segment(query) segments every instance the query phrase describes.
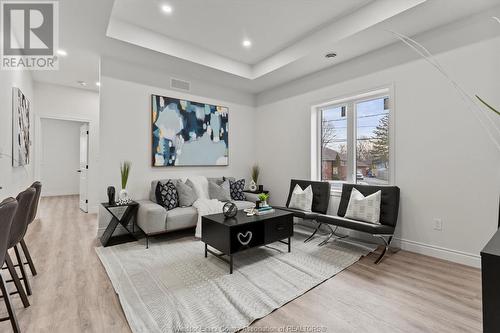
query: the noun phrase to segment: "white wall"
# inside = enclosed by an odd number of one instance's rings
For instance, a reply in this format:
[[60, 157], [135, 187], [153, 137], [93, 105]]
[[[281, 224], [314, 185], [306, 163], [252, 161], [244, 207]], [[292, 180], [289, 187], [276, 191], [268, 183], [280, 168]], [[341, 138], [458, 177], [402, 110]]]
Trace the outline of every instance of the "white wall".
[[[479, 265], [479, 252], [497, 228], [500, 180], [500, 151], [496, 149], [476, 119], [466, 108], [454, 89], [423, 59], [391, 68], [257, 107], [256, 131], [258, 137], [266, 138], [266, 144], [256, 151], [261, 169], [262, 181], [271, 191], [272, 204], [284, 204], [291, 178], [309, 179], [310, 175], [310, 132], [311, 106], [329, 100], [394, 83], [395, 95], [395, 184], [401, 188], [400, 218], [396, 234], [403, 248], [472, 265]], [[500, 97], [498, 90], [500, 83], [500, 39], [496, 38], [456, 49], [436, 56], [439, 61], [462, 87], [472, 94], [477, 93], [490, 101], [493, 105], [500, 106]], [[443, 219], [443, 228], [441, 232], [433, 230], [433, 220], [436, 216]], [[285, 88], [280, 87], [277, 94], [286, 96]], [[268, 92], [266, 98], [270, 98], [273, 92]], [[307, 87], [307, 80], [300, 85]], [[339, 200], [334, 198], [332, 207]]]
[[[106, 190], [107, 186], [115, 186], [118, 192], [120, 188], [120, 174], [119, 170], [120, 162], [130, 161], [132, 165], [127, 189], [134, 199], [143, 199], [148, 198], [150, 183], [153, 179], [175, 178], [193, 175], [218, 176], [233, 176], [239, 178], [249, 178], [250, 168], [255, 160], [254, 137], [254, 111], [253, 107], [217, 99], [217, 92], [212, 86], [213, 98], [208, 98], [153, 86], [114, 78], [106, 76], [101, 76], [100, 105], [100, 148], [99, 181], [98, 194], [101, 201], [107, 201]], [[229, 166], [209, 167], [186, 167], [152, 168], [151, 163], [151, 94], [155, 94], [229, 107], [230, 130], [229, 135]], [[109, 221], [107, 215], [100, 209], [99, 219], [100, 233]], [[165, 81], [169, 82], [167, 75]]]
[[79, 175], [76, 171], [80, 168], [79, 164], [80, 152], [80, 126], [84, 123], [72, 121], [61, 120], [42, 118], [41, 123], [41, 159], [40, 163], [41, 169], [41, 175], [40, 179], [44, 187], [43, 196], [49, 196], [68, 195], [79, 194]]
[[[195, 175], [248, 177], [250, 167], [256, 158], [261, 167], [262, 183], [271, 190], [271, 203], [283, 204], [286, 199], [290, 178], [310, 178], [310, 129], [311, 106], [332, 99], [392, 84], [394, 88], [395, 120], [395, 182], [402, 190], [400, 215], [395, 244], [409, 250], [477, 266], [479, 262], [479, 251], [496, 229], [500, 178], [500, 154], [448, 82], [423, 60], [404, 62], [394, 59], [395, 66], [367, 72], [356, 71], [358, 76], [338, 82], [334, 70], [329, 70], [331, 81], [318, 90], [314, 76], [293, 82], [289, 91], [286, 85], [269, 92], [258, 102], [267, 104], [252, 108], [251, 97], [241, 96], [214, 86], [204, 89], [202, 84], [193, 83], [196, 93], [188, 94], [163, 88], [168, 85], [169, 75], [135, 67], [128, 70], [125, 65], [101, 66], [100, 135], [99, 185], [97, 191], [100, 201], [106, 200], [106, 186], [113, 185], [119, 189], [119, 163], [130, 159], [132, 167], [128, 188], [135, 200], [148, 197], [149, 182], [154, 179]], [[158, 94], [210, 103], [227, 105], [230, 109], [231, 124], [230, 151], [231, 166], [227, 167], [201, 168], [152, 168], [150, 164], [150, 94]], [[500, 38], [482, 41], [439, 54], [437, 58], [447, 70], [468, 92], [482, 95], [495, 105], [500, 105], [500, 98], [498, 94], [500, 67], [497, 56], [500, 52]], [[443, 220], [443, 231], [433, 231], [433, 220], [436, 216]], [[108, 224], [107, 216], [100, 214], [100, 232]], [[335, 213], [339, 198], [333, 197], [331, 201], [331, 213]], [[318, 74], [324, 82], [329, 76]], [[300, 86], [304, 94], [297, 91]]]
[[[30, 71], [12, 71], [2, 70], [0, 74], [0, 187], [4, 187], [0, 191], [0, 201], [7, 196], [15, 196], [31, 184], [34, 179], [33, 173], [34, 165], [34, 136], [35, 130], [34, 121], [35, 117], [33, 115], [36, 110], [36, 99], [33, 92], [33, 81]], [[20, 88], [24, 95], [28, 98], [31, 103], [31, 132], [30, 134], [32, 142], [31, 151], [31, 161], [29, 165], [23, 167], [13, 168], [11, 159], [12, 151], [13, 122], [12, 121], [12, 87]]]
[[[99, 93], [86, 90], [44, 83], [35, 82], [35, 95], [37, 102], [37, 118], [36, 127], [40, 129], [40, 125], [41, 119], [62, 119], [85, 122], [89, 122], [89, 155], [88, 190], [89, 212], [93, 213], [97, 212], [98, 203], [97, 190], [98, 186], [97, 167], [99, 143]], [[36, 176], [40, 178], [41, 168], [39, 164], [41, 157], [38, 152], [35, 160], [37, 161]], [[38, 141], [37, 152], [41, 151], [41, 138]], [[38, 129], [37, 134], [37, 138], [42, 132]]]

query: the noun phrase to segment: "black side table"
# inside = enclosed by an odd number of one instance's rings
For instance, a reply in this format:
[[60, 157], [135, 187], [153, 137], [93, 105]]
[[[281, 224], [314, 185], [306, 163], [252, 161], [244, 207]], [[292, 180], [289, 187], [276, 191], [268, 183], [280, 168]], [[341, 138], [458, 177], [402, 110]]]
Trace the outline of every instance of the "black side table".
[[269, 191], [267, 190], [259, 191], [258, 189], [257, 191], [243, 190], [244, 193], [258, 194], [257, 195], [262, 193], [267, 194], [269, 194]]
[[[101, 242], [104, 247], [138, 240], [137, 234], [135, 229], [137, 228], [143, 235], [144, 233], [141, 228], [136, 225], [136, 217], [139, 205], [137, 202], [133, 201], [124, 205], [111, 205], [108, 203], [102, 203], [102, 205], [112, 216], [112, 218], [100, 239]], [[127, 231], [127, 234], [116, 236], [112, 236], [114, 232], [119, 224]], [[132, 219], [132, 230], [129, 229], [129, 224]]]

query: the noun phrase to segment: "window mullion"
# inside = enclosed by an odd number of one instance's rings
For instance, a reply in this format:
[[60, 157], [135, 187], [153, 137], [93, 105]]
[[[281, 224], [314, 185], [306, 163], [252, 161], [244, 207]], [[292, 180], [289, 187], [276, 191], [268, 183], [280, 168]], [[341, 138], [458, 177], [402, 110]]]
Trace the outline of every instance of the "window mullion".
[[354, 173], [355, 165], [355, 158], [356, 154], [355, 149], [355, 143], [356, 127], [355, 120], [356, 118], [354, 104], [353, 102], [349, 102], [346, 106], [347, 108], [347, 171], [348, 169], [347, 176], [347, 181], [351, 183], [355, 182], [355, 171]]

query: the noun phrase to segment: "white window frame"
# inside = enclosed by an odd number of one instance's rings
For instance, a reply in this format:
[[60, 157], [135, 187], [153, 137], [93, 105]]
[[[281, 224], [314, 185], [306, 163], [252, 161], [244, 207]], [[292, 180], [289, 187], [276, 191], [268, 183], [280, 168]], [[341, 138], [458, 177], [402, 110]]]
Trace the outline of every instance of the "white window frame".
[[[322, 112], [323, 110], [341, 106], [346, 106], [347, 127], [347, 167], [348, 171], [346, 183], [357, 183], [355, 162], [357, 130], [356, 122], [356, 111], [355, 104], [379, 98], [389, 97], [389, 185], [393, 185], [395, 177], [395, 132], [394, 128], [395, 118], [394, 88], [392, 84], [386, 86], [343, 97], [313, 105], [311, 108], [311, 179], [319, 181], [321, 180], [322, 165], [321, 160], [321, 140]], [[332, 186], [332, 193], [341, 192], [341, 187]]]

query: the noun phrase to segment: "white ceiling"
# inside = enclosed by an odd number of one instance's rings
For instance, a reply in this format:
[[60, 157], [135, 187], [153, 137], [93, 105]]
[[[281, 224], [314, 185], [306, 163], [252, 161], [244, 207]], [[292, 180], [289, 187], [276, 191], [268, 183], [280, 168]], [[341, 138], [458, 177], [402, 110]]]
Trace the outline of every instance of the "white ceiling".
[[[373, 0], [253, 0], [212, 0], [208, 1], [178, 0], [156, 1], [116, 0], [113, 9], [111, 17], [189, 44], [194, 45], [214, 53], [245, 64], [252, 65], [272, 55], [303, 38], [320, 27], [354, 11]], [[173, 14], [166, 14], [160, 10], [161, 5], [167, 3], [173, 8]], [[242, 42], [246, 37], [254, 42], [250, 50], [242, 47]]]
[[[500, 0], [275, 0], [166, 0], [174, 9], [170, 16], [159, 11], [164, 2], [153, 0], [65, 0], [59, 2], [60, 20], [60, 47], [68, 51], [68, 56], [61, 59], [59, 71], [46, 71], [34, 72], [34, 80], [78, 87], [77, 80], [89, 82], [87, 89], [97, 89], [94, 84], [99, 78], [99, 57], [105, 57], [168, 72], [180, 78], [200, 80], [253, 94], [268, 90], [304, 76], [332, 66], [340, 66], [347, 61], [398, 41], [386, 30], [392, 30], [409, 35], [416, 35], [500, 5]], [[250, 49], [243, 48], [240, 43], [244, 37], [252, 39], [253, 45]], [[333, 50], [339, 54], [335, 59], [325, 59], [323, 54]]]
[[[170, 0], [170, 4], [175, 12], [165, 16], [160, 10], [162, 2], [152, 1], [141, 2], [141, 6], [137, 6], [138, 0], [115, 0], [108, 27], [107, 36], [132, 44], [196, 63], [245, 78], [253, 80], [277, 70], [318, 51], [326, 45], [342, 40], [400, 14], [425, 2], [427, 0], [397, 0], [353, 1], [349, 5], [343, 0], [325, 2], [321, 0], [310, 1], [296, 0], [285, 3], [279, 1], [257, 0], [250, 2], [229, 0], [193, 1]], [[241, 44], [241, 30], [247, 31], [256, 45], [246, 50]], [[220, 9], [209, 13], [204, 19], [202, 3], [217, 4]], [[177, 14], [176, 4], [182, 7], [187, 4], [196, 5]], [[312, 3], [323, 4], [323, 13], [316, 8]], [[262, 59], [255, 63], [244, 62], [251, 59]], [[270, 16], [261, 14], [263, 12], [275, 13]], [[190, 22], [189, 27], [183, 28], [185, 22]], [[320, 14], [329, 18], [320, 20]], [[234, 17], [235, 20], [226, 21], [228, 17]], [[169, 24], [176, 26], [169, 31]], [[135, 8], [130, 8], [130, 3], [134, 3]], [[225, 48], [224, 55], [219, 51]]]

